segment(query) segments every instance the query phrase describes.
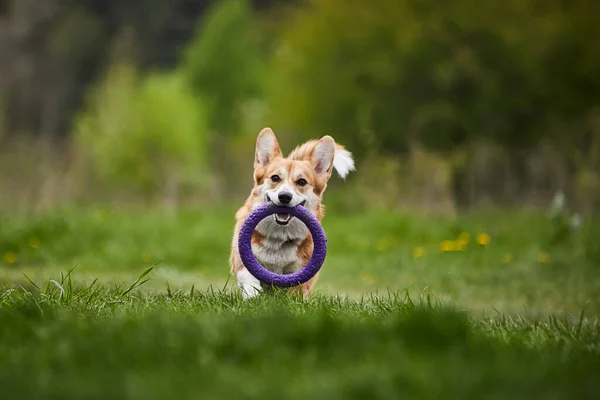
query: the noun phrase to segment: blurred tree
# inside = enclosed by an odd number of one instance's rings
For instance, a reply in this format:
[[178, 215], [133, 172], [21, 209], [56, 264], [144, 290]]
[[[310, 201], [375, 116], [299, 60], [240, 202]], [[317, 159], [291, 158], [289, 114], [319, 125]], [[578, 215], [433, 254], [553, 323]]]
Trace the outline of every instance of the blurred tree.
[[[119, 0], [45, 0], [41, 3], [37, 0], [3, 0], [0, 5], [0, 96], [4, 97], [7, 114], [5, 126], [8, 135], [26, 133], [35, 136], [44, 135], [51, 138], [67, 138], [74, 113], [80, 108], [88, 86], [97, 80], [107, 67], [108, 51], [125, 29], [131, 32], [134, 44], [129, 55], [140, 71], [175, 68], [180, 53], [192, 36], [197, 26], [201, 26], [205, 11], [213, 4], [220, 3], [213, 0], [143, 0], [126, 2]], [[263, 10], [269, 9], [271, 5], [282, 0], [252, 0], [252, 4]]]
[[203, 124], [205, 120], [201, 105], [187, 88], [178, 74], [152, 74], [144, 79], [139, 79], [134, 68], [128, 65], [119, 65], [114, 67], [93, 97], [88, 107], [78, 120], [77, 139], [78, 149], [84, 157], [89, 158], [100, 177], [110, 181], [119, 182], [141, 190], [152, 197], [160, 197], [168, 207], [176, 205], [181, 187], [187, 183], [202, 184], [206, 182], [195, 182], [206, 161], [206, 130]]
[[[600, 101], [600, 41], [600, 8], [594, 0], [512, 0], [485, 4], [471, 0], [442, 2], [405, 0], [315, 0], [294, 2], [296, 7], [283, 7], [264, 25], [262, 18], [274, 3], [285, 4], [274, 0], [226, 0], [222, 2], [189, 0], [123, 2], [118, 0], [8, 0], [0, 3], [0, 93], [5, 110], [4, 136], [27, 133], [49, 137], [67, 136], [74, 112], [80, 108], [87, 86], [109, 67], [109, 52], [127, 31], [132, 42], [127, 55], [142, 74], [152, 70], [177, 71], [206, 109], [199, 110], [206, 117], [210, 151], [215, 172], [229, 171], [232, 147], [241, 146], [240, 135], [250, 126], [262, 123], [265, 107], [271, 115], [268, 124], [291, 135], [281, 138], [284, 145], [306, 138], [329, 133], [350, 146], [360, 159], [371, 152], [404, 155], [416, 144], [448, 155], [452, 160], [456, 203], [468, 205], [467, 177], [480, 142], [490, 142], [503, 147], [518, 182], [515, 199], [529, 185], [526, 179], [529, 156], [540, 143], [558, 150], [578, 182], [590, 189], [600, 180], [597, 118]], [[265, 43], [276, 44], [272, 60], [266, 57], [272, 51]]]
[[[220, 175], [231, 170], [232, 162], [230, 154], [232, 139], [241, 134], [244, 127], [244, 109], [247, 104], [260, 95], [264, 67], [261, 41], [249, 3], [245, 0], [225, 0], [215, 5], [209, 12], [205, 20], [199, 25], [194, 37], [186, 49], [181, 67], [182, 72], [193, 91], [207, 106], [207, 125], [211, 132], [210, 152], [215, 174]], [[229, 186], [224, 179], [220, 189], [227, 192]]]
[[226, 0], [215, 5], [203, 23], [199, 24], [194, 38], [186, 49], [182, 69], [193, 90], [206, 100], [211, 110], [209, 114], [209, 126], [221, 135], [227, 136], [239, 133], [241, 104], [247, 99], [257, 95], [260, 87], [261, 58], [259, 50], [259, 37], [253, 25], [251, 10], [246, 0]]
[[269, 87], [273, 116], [282, 125], [300, 132], [299, 136], [329, 133], [352, 146], [358, 157], [364, 157], [369, 150], [403, 155], [414, 142], [420, 142], [429, 149], [453, 154], [455, 197], [457, 203], [463, 203], [464, 182], [473, 142], [493, 141], [509, 149], [518, 176], [523, 177], [526, 159], [531, 149], [543, 139], [560, 146], [570, 139], [590, 111], [600, 103], [600, 52], [593, 38], [600, 37], [600, 11], [595, 3], [585, 0], [568, 3], [560, 1], [510, 1], [482, 4], [473, 0], [458, 0], [450, 2], [418, 2], [410, 0], [382, 0], [367, 3], [359, 0], [313, 0], [282, 25], [281, 44], [275, 56]]

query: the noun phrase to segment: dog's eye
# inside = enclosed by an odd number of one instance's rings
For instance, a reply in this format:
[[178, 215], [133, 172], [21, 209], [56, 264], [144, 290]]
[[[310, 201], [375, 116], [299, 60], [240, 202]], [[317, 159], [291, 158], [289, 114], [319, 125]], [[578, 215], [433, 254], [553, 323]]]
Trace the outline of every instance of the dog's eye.
[[271, 180], [276, 183], [281, 181], [281, 178], [277, 175], [273, 175], [272, 177], [271, 175]]
[[296, 181], [297, 185], [301, 186], [305, 186], [307, 183], [307, 181], [305, 179], [301, 178]]

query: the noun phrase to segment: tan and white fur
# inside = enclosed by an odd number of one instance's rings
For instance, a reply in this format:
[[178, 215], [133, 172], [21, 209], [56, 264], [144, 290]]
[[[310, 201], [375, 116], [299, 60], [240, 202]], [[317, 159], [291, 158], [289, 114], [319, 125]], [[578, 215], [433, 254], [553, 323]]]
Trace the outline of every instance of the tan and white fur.
[[[264, 128], [257, 136], [254, 164], [254, 187], [245, 203], [237, 212], [230, 259], [231, 272], [237, 279], [237, 283], [245, 299], [254, 297], [267, 288], [258, 281], [244, 266], [240, 258], [237, 244], [240, 227], [253, 209], [267, 202], [271, 202], [279, 206], [292, 207], [302, 204], [321, 222], [325, 213], [325, 207], [321, 201], [334, 168], [343, 179], [354, 167], [352, 154], [328, 135], [318, 140], [312, 140], [297, 147], [285, 158], [282, 153], [275, 135], [270, 128]], [[252, 250], [259, 263], [272, 272], [283, 274], [293, 273], [304, 267], [311, 258], [313, 250], [312, 238], [306, 226], [296, 218], [285, 214], [269, 216], [259, 223], [252, 236]], [[301, 293], [306, 299], [318, 278], [318, 272], [314, 277], [302, 285], [290, 289], [291, 292]]]

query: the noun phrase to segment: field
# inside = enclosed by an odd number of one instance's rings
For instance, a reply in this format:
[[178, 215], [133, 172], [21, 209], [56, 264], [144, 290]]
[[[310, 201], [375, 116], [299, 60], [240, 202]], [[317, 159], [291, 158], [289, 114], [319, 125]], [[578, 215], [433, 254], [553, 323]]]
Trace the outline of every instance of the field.
[[330, 212], [324, 222], [330, 246], [316, 295], [307, 301], [276, 294], [244, 302], [229, 277], [227, 262], [234, 207], [166, 214], [149, 210], [119, 211], [73, 207], [41, 214], [0, 216], [0, 384], [4, 398], [117, 399], [191, 398], [321, 398], [325, 399], [380, 398], [554, 398], [597, 398], [597, 378], [600, 373], [599, 339], [600, 279], [595, 222], [586, 220], [578, 231], [536, 212], [481, 212], [456, 218], [385, 212]]

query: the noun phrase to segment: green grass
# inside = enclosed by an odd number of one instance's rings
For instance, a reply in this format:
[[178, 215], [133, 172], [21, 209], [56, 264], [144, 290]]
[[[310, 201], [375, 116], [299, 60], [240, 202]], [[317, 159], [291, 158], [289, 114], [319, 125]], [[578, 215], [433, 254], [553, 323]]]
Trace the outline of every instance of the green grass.
[[[600, 374], [600, 280], [599, 255], [600, 232], [594, 220], [585, 220], [580, 232], [568, 232], [539, 213], [513, 212], [479, 213], [458, 218], [375, 212], [346, 215], [330, 213], [324, 222], [330, 248], [316, 294], [306, 301], [276, 293], [244, 302], [229, 276], [228, 257], [234, 208], [180, 212], [168, 215], [155, 212], [68, 208], [38, 215], [0, 215], [0, 386], [3, 399], [160, 399], [167, 398], [354, 399], [372, 398], [467, 399], [568, 399], [597, 397], [597, 378]], [[471, 236], [459, 251], [440, 251], [440, 246], [454, 247], [461, 232]], [[490, 243], [481, 246], [476, 239], [481, 232], [490, 236]]]
[[367, 398], [474, 399], [491, 398], [548, 399], [597, 398], [597, 376], [600, 372], [599, 326], [583, 316], [572, 321], [552, 318], [541, 320], [514, 319], [505, 316], [483, 317], [441, 306], [426, 296], [413, 301], [404, 294], [392, 293], [385, 296], [365, 296], [359, 301], [324, 295], [305, 301], [276, 294], [243, 302], [237, 292], [193, 290], [152, 294], [139, 291], [135, 284], [114, 289], [96, 285], [81, 289], [65, 276], [38, 289], [30, 284], [29, 290], [4, 289], [0, 297], [0, 382], [4, 399], [160, 399], [164, 398], [359, 399]]
[[[561, 230], [540, 213], [514, 212], [480, 213], [456, 218], [445, 216], [425, 216], [385, 212], [351, 213], [344, 215], [332, 209], [323, 222], [329, 241], [328, 255], [316, 290], [326, 294], [345, 293], [356, 299], [364, 293], [392, 290], [408, 290], [414, 296], [425, 290], [434, 293], [439, 299], [464, 308], [527, 314], [568, 313], [578, 314], [583, 309], [590, 313], [600, 313], [600, 231], [592, 221], [585, 221], [581, 232], [560, 236]], [[228, 256], [233, 224], [234, 206], [219, 209], [184, 211], [169, 215], [147, 210], [119, 211], [98, 208], [92, 209], [67, 208], [39, 215], [0, 215], [0, 282], [23, 282], [23, 272], [34, 279], [48, 279], [63, 270], [78, 264], [76, 276], [87, 284], [97, 277], [104, 283], [133, 279], [144, 268], [162, 259], [148, 288], [163, 289], [167, 282], [174, 288], [205, 288], [212, 284], [222, 287], [229, 278]], [[471, 236], [463, 251], [441, 252], [440, 245], [445, 240], [455, 240], [463, 231]], [[492, 241], [486, 246], [477, 245], [476, 236], [480, 233], [488, 233]], [[421, 257], [414, 257], [414, 250], [425, 252]], [[12, 264], [7, 261], [7, 255], [14, 257]]]

